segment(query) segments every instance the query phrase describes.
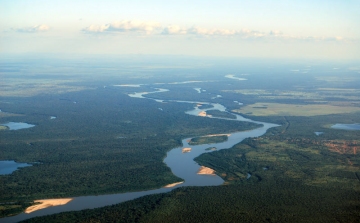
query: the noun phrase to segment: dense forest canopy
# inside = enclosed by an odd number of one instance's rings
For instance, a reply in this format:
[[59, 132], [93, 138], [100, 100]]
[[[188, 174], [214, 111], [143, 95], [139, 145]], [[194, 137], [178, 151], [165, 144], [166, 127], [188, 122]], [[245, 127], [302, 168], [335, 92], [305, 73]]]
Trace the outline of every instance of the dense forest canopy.
[[[171, 218], [176, 222], [208, 222], [220, 220], [230, 222], [236, 220], [286, 222], [292, 219], [329, 222], [334, 221], [356, 221], [358, 217], [360, 183], [359, 158], [359, 132], [331, 128], [335, 123], [351, 124], [360, 123], [360, 93], [358, 72], [350, 68], [353, 64], [336, 64], [342, 69], [334, 70], [332, 64], [320, 62], [309, 67], [308, 63], [268, 63], [259, 67], [262, 62], [186, 59], [178, 60], [180, 64], [189, 66], [176, 66], [169, 61], [145, 58], [141, 61], [119, 59], [118, 63], [99, 61], [86, 62], [80, 61], [38, 60], [34, 59], [31, 63], [12, 59], [2, 64], [4, 81], [0, 96], [0, 124], [11, 122], [32, 123], [35, 127], [18, 130], [10, 130], [6, 127], [0, 128], [0, 160], [13, 160], [17, 162], [32, 163], [31, 167], [22, 168], [8, 175], [0, 175], [0, 212], [3, 217], [21, 212], [35, 200], [49, 198], [58, 198], [117, 193], [155, 189], [183, 180], [173, 174], [163, 161], [168, 151], [181, 145], [181, 140], [191, 137], [194, 144], [205, 144], [226, 141], [229, 133], [259, 128], [259, 123], [233, 121], [237, 113], [253, 120], [279, 124], [277, 128], [272, 128], [263, 136], [247, 139], [226, 150], [212, 150], [199, 156], [194, 161], [213, 170], [224, 180], [223, 186], [209, 187], [180, 187], [167, 194], [151, 195], [117, 205], [91, 210], [67, 213], [30, 220], [32, 222], [81, 221], [158, 222]], [[217, 103], [226, 107], [227, 111], [209, 110], [205, 114], [212, 117], [195, 116], [184, 113], [197, 107], [201, 109], [212, 109], [210, 103]], [[147, 98], [135, 98], [128, 95], [137, 92], [153, 92], [160, 88], [169, 90], [146, 95]], [[305, 106], [320, 108], [321, 114]], [[231, 79], [228, 74], [241, 78], [246, 80]], [[301, 109], [307, 110], [306, 115], [301, 115]], [[209, 137], [202, 136], [225, 134]], [[173, 100], [185, 101], [180, 103]]]

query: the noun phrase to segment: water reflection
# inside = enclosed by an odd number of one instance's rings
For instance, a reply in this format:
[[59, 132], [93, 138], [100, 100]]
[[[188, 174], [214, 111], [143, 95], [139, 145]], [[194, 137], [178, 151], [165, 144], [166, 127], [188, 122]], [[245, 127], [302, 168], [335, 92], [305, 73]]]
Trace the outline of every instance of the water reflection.
[[330, 127], [334, 129], [349, 130], [360, 130], [360, 124], [358, 123], [354, 123], [356, 124], [336, 124], [332, 126]]
[[31, 164], [23, 163], [18, 163], [12, 160], [6, 160], [4, 161], [0, 161], [0, 175], [5, 175], [13, 173], [13, 172], [22, 167], [25, 167], [32, 166]]

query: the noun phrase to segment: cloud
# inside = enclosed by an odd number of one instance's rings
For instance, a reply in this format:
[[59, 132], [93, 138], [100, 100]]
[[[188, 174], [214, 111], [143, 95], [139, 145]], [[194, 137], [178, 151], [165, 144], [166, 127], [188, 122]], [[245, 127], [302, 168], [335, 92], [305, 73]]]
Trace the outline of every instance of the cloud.
[[159, 23], [153, 22], [132, 21], [124, 20], [126, 21], [120, 21], [107, 24], [103, 25], [91, 25], [83, 29], [82, 31], [89, 33], [93, 33], [118, 32], [146, 32], [144, 33], [150, 34], [161, 27]]
[[194, 27], [186, 29], [184, 28], [176, 28], [179, 26], [170, 26], [166, 28], [165, 28], [162, 34], [185, 34], [203, 36], [236, 36], [244, 38], [255, 38], [264, 37], [265, 33], [257, 31], [245, 29], [240, 30], [220, 29], [210, 29], [198, 27]]
[[31, 27], [27, 27], [16, 29], [14, 29], [18, 32], [31, 33], [44, 32], [49, 30], [51, 28], [47, 25], [43, 24], [42, 25], [38, 25]]
[[187, 29], [185, 28], [181, 28], [180, 26], [174, 25], [170, 25], [163, 29], [163, 32], [162, 30], [161, 34], [166, 35], [184, 35], [188, 33]]
[[340, 37], [328, 37], [306, 36], [299, 36], [285, 35], [282, 31], [276, 30], [272, 30], [269, 32], [265, 32], [247, 29], [243, 29], [239, 30], [210, 28], [195, 27], [183, 27], [176, 25], [170, 25], [163, 28], [158, 22], [131, 21], [129, 20], [125, 20], [116, 22], [100, 25], [91, 25], [81, 30], [86, 33], [129, 33], [133, 32], [150, 34], [159, 35], [165, 35], [182, 36], [187, 35], [211, 37], [232, 37], [242, 39], [262, 39], [284, 41], [323, 41], [327, 42], [332, 41], [343, 41], [347, 39]]
[[252, 37], [254, 38], [263, 37], [265, 34], [261, 32], [251, 30], [247, 30], [245, 29], [237, 31], [238, 30], [222, 29], [210, 29], [198, 27], [184, 28], [175, 25], [171, 25], [163, 29], [162, 33], [160, 34], [167, 35], [187, 35], [208, 36], [239, 36], [243, 38], [248, 38]]
[[90, 26], [83, 29], [84, 32], [88, 32], [93, 33], [103, 32], [107, 30], [108, 30], [110, 25], [90, 25]]
[[236, 34], [237, 32], [233, 30], [223, 29], [210, 29], [195, 27], [188, 29], [188, 33], [191, 34], [199, 35], [212, 36], [231, 36]]
[[283, 36], [283, 32], [277, 30], [273, 30], [269, 32], [269, 35], [272, 36], [276, 37], [281, 36]]

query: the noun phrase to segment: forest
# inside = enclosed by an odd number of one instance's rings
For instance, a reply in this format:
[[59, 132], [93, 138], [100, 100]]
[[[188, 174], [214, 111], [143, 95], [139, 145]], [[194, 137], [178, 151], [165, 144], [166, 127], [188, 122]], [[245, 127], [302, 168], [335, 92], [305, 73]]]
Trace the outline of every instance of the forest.
[[[37, 127], [14, 131], [2, 131], [0, 160], [14, 160], [18, 162], [35, 162], [34, 166], [15, 171], [13, 174], [0, 176], [1, 180], [0, 191], [0, 203], [11, 202], [22, 202], [21, 206], [29, 206], [33, 199], [46, 198], [52, 198], [88, 195], [107, 194], [158, 188], [182, 180], [172, 174], [170, 170], [162, 161], [170, 149], [181, 146], [181, 140], [192, 136], [231, 132], [256, 128], [258, 125], [252, 123], [227, 121], [214, 119], [202, 118], [186, 115], [183, 111], [192, 109], [195, 105], [191, 104], [169, 103], [159, 103], [146, 99], [130, 99], [122, 89], [111, 87], [57, 95], [44, 95], [27, 98], [19, 98], [12, 104], [1, 103], [1, 109], [8, 114], [1, 118], [1, 122], [11, 121], [32, 123]], [[1, 215], [5, 216], [19, 211], [20, 206], [8, 205], [2, 205], [0, 211]], [[49, 118], [56, 115], [56, 119]]]
[[[171, 218], [173, 222], [301, 222], [357, 222], [360, 218], [360, 186], [359, 171], [360, 159], [356, 154], [334, 152], [325, 144], [330, 139], [344, 139], [355, 141], [359, 144], [357, 131], [341, 131], [323, 127], [324, 134], [317, 136], [313, 133], [314, 126], [320, 126], [331, 121], [336, 117], [338, 121], [353, 120], [359, 120], [360, 114], [358, 114], [300, 118], [286, 117], [290, 124], [288, 129], [285, 124], [278, 128], [271, 129], [265, 136], [245, 140], [230, 149], [206, 153], [195, 159], [198, 163], [214, 169], [225, 181], [224, 185], [215, 187], [187, 187], [179, 188], [169, 193], [147, 196], [128, 202], [102, 208], [77, 212], [71, 212], [31, 219], [24, 222], [61, 222], [68, 221], [91, 222], [163, 222]], [[282, 121], [282, 117], [271, 117], [272, 121]], [[247, 178], [249, 172], [251, 177]]]
[[228, 139], [227, 135], [213, 135], [215, 136], [211, 136], [197, 137], [193, 138], [189, 141], [189, 145], [196, 145], [207, 144], [223, 142], [227, 140]]
[[[360, 222], [360, 188], [359, 131], [349, 131], [330, 128], [337, 123], [360, 123], [360, 112], [354, 112], [306, 116], [284, 115], [254, 116], [250, 113], [242, 114], [240, 107], [269, 103], [288, 104], [293, 106], [314, 105], [348, 106], [359, 109], [358, 75], [349, 71], [340, 73], [348, 78], [334, 81], [331, 77], [339, 74], [325, 66], [316, 66], [312, 68], [316, 74], [290, 75], [288, 71], [293, 65], [254, 68], [247, 64], [192, 67], [179, 69], [171, 68], [152, 69], [135, 66], [129, 60], [111, 69], [104, 65], [67, 64], [69, 71], [78, 70], [79, 74], [69, 74], [63, 78], [63, 65], [52, 65], [51, 74], [45, 74], [41, 66], [20, 66], [18, 71], [12, 71], [12, 79], [5, 75], [4, 91], [0, 91], [0, 123], [15, 122], [24, 122], [36, 125], [32, 128], [13, 131], [5, 128], [0, 128], [0, 160], [33, 163], [31, 167], [22, 168], [9, 175], [0, 175], [0, 217], [18, 214], [38, 199], [108, 194], [154, 189], [183, 180], [173, 174], [163, 161], [168, 151], [181, 145], [182, 140], [190, 137], [199, 144], [226, 140], [226, 135], [214, 137], [200, 137], [205, 135], [224, 134], [258, 128], [261, 124], [233, 121], [236, 112], [246, 118], [281, 125], [270, 129], [263, 136], [246, 139], [229, 149], [204, 153], [195, 159], [198, 164], [211, 168], [224, 180], [223, 186], [179, 187], [168, 193], [151, 195], [107, 207], [63, 213], [29, 219], [24, 222], [162, 222], [166, 221], [179, 222]], [[227, 113], [209, 109], [206, 114], [230, 120], [192, 116], [184, 113], [196, 107], [211, 108], [206, 104], [201, 102], [222, 104], [227, 108]], [[142, 98], [131, 98], [127, 94], [137, 92], [153, 92], [157, 88], [164, 88], [170, 91], [151, 94], [151, 98], [160, 99], [162, 103]], [[224, 71], [231, 72], [251, 73], [246, 81], [235, 81], [224, 78]], [[200, 103], [177, 103], [172, 100], [195, 101]], [[28, 76], [21, 74], [23, 70], [33, 75]], [[136, 87], [116, 86], [122, 84]]]

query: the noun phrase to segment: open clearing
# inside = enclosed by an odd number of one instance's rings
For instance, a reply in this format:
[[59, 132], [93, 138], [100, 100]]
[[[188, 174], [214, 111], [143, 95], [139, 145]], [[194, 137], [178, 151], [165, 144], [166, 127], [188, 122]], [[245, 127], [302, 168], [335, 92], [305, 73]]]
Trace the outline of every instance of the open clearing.
[[236, 112], [249, 115], [260, 116], [310, 116], [323, 115], [336, 114], [347, 113], [360, 112], [360, 108], [358, 107], [345, 106], [323, 105], [324, 104], [318, 105], [301, 105], [291, 104], [269, 103], [256, 103], [249, 105], [245, 106], [240, 109], [233, 110]]

